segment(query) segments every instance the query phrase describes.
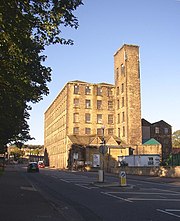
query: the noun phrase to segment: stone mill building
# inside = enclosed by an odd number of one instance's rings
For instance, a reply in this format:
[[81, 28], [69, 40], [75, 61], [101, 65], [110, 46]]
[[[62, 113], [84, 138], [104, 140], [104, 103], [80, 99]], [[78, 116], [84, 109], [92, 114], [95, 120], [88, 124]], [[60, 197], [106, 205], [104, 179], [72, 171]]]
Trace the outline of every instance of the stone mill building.
[[92, 167], [97, 167], [101, 166], [102, 159], [102, 155], [99, 151], [99, 146], [105, 143], [108, 147], [108, 152], [105, 157], [106, 158], [105, 165], [106, 168], [114, 167], [118, 166], [118, 161], [120, 157], [132, 154], [161, 154], [161, 145], [157, 143], [153, 145], [142, 145], [142, 138], [141, 113], [140, 73], [139, 47], [135, 45], [130, 45], [124, 44], [114, 55], [114, 84], [104, 83], [91, 83], [78, 80], [68, 82], [45, 112], [44, 123], [44, 146], [48, 157], [49, 165], [53, 167], [65, 169], [68, 167], [71, 168], [76, 162], [76, 166], [81, 165], [88, 165]]

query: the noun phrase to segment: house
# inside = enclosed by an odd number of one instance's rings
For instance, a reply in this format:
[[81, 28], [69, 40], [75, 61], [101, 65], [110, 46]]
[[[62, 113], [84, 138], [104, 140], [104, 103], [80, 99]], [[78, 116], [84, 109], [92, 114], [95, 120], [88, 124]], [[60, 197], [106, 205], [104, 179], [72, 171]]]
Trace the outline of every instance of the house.
[[144, 119], [142, 119], [142, 137], [143, 143], [144, 145], [147, 141], [148, 140], [153, 138], [157, 141], [162, 145], [162, 154], [161, 152], [162, 157], [162, 161], [168, 160], [167, 159], [172, 151], [172, 128], [169, 124], [162, 120], [159, 121], [154, 123], [151, 123]]

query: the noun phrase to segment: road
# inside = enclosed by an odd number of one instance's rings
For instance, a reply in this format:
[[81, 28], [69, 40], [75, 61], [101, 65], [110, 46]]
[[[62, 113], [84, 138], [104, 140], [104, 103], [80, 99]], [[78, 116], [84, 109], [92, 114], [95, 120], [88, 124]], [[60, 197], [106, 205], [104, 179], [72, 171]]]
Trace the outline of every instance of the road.
[[51, 169], [41, 169], [39, 174], [31, 173], [26, 173], [26, 171], [21, 170], [22, 175], [27, 179], [33, 188], [41, 193], [44, 198], [68, 221], [79, 221], [83, 220], [94, 221], [98, 220], [109, 221], [140, 221], [151, 221], [149, 220], [157, 221], [164, 220], [162, 221], [180, 220], [180, 186], [175, 183], [160, 183], [155, 180], [148, 181], [148, 179], [144, 180], [139, 180], [134, 177], [127, 178], [127, 186], [125, 187], [118, 186], [119, 178], [114, 176], [105, 175], [105, 183], [98, 185], [98, 174], [90, 172], [70, 172]]
[[7, 167], [5, 173], [0, 178], [0, 220], [5, 221], [60, 221], [136, 221], [172, 221], [180, 220], [180, 179], [162, 179], [154, 177], [127, 176], [127, 187], [118, 186], [120, 180], [117, 176], [110, 174], [105, 174], [105, 183], [98, 184], [98, 174], [93, 172], [71, 172], [45, 168], [46, 169], [40, 169], [40, 173], [27, 173], [25, 167], [17, 165], [12, 168]]

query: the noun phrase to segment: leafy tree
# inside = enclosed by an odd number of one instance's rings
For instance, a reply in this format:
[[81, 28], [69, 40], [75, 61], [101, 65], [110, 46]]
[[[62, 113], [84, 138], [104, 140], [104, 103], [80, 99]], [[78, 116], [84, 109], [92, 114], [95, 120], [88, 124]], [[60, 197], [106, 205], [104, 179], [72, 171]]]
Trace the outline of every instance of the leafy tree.
[[180, 130], [175, 131], [172, 135], [172, 146], [175, 148], [180, 148]]
[[13, 147], [12, 149], [11, 147], [10, 155], [14, 157], [14, 160], [18, 160], [20, 157], [24, 156], [24, 151], [20, 149], [17, 147]]
[[13, 141], [17, 142], [32, 139], [29, 134], [29, 127], [27, 123], [29, 116], [28, 112], [31, 108], [28, 103], [36, 103], [42, 100], [43, 96], [49, 93], [47, 83], [51, 81], [51, 68], [42, 65], [46, 58], [43, 54], [45, 47], [54, 44], [67, 44], [72, 45], [73, 41], [70, 39], [64, 39], [61, 35], [61, 30], [62, 26], [75, 28], [78, 28], [78, 20], [73, 14], [77, 7], [83, 4], [81, 0], [1, 0], [0, 3], [0, 148], [9, 142]]

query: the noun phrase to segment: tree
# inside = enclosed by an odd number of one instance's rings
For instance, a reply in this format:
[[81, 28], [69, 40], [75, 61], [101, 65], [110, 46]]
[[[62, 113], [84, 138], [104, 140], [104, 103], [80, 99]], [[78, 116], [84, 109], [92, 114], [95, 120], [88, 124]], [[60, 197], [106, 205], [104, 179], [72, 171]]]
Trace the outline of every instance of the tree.
[[10, 153], [10, 155], [14, 157], [14, 160], [18, 160], [20, 157], [24, 156], [24, 151], [20, 149], [17, 147], [12, 147]]
[[172, 144], [173, 148], [180, 148], [180, 130], [175, 131], [172, 135]]
[[1, 0], [0, 3], [0, 148], [11, 141], [20, 142], [32, 139], [29, 134], [29, 127], [27, 123], [29, 116], [28, 112], [31, 108], [29, 103], [36, 103], [42, 100], [43, 96], [49, 93], [47, 83], [51, 81], [51, 67], [46, 67], [42, 64], [46, 58], [43, 54], [45, 47], [54, 44], [67, 44], [72, 45], [73, 41], [70, 39], [64, 39], [61, 35], [61, 30], [62, 26], [78, 29], [78, 20], [73, 14], [77, 7], [83, 4], [81, 0]]

